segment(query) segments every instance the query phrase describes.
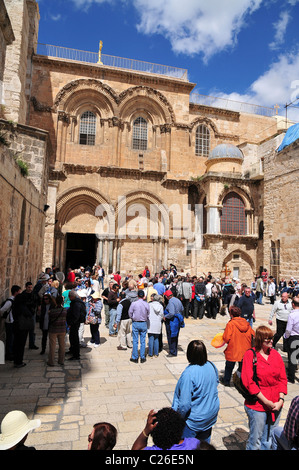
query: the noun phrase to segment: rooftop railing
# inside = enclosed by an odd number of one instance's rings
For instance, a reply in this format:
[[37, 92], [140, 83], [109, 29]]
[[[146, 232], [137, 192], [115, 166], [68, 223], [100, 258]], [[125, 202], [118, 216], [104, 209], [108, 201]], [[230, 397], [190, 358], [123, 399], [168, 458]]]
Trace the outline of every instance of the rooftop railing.
[[39, 43], [37, 49], [37, 55], [44, 55], [49, 57], [93, 64], [101, 66], [123, 69], [145, 73], [154, 74], [170, 77], [186, 81], [188, 81], [188, 74], [187, 69], [164, 65], [157, 64], [138, 60], [125, 58], [103, 54], [99, 58], [99, 53], [85, 51], [58, 46]]
[[243, 113], [247, 113], [254, 114], [271, 117], [282, 113], [278, 111], [279, 107], [275, 106], [271, 107], [267, 107], [250, 103], [242, 102], [219, 97], [210, 96], [204, 95], [195, 92], [190, 95], [190, 102], [194, 104], [202, 105], [212, 107]]

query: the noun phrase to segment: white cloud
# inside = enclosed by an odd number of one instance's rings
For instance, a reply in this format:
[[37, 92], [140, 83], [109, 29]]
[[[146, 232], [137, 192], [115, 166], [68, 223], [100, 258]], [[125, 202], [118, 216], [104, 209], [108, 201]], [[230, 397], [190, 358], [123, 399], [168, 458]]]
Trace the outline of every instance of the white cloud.
[[206, 61], [216, 53], [223, 50], [228, 47], [232, 47], [236, 44], [237, 36], [241, 29], [246, 26], [246, 21], [249, 15], [259, 8], [263, 0], [230, 0], [226, 2], [222, 0], [187, 0], [183, 1], [179, 0], [132, 0], [140, 16], [140, 21], [138, 27], [139, 32], [147, 34], [161, 34], [169, 40], [175, 52], [191, 55], [193, 54], [202, 53]]
[[[244, 94], [239, 94], [235, 93], [227, 94], [220, 92], [211, 92], [212, 95], [231, 100], [242, 102], [258, 104], [263, 106], [272, 107], [278, 103], [280, 106], [280, 113], [284, 113], [284, 106], [296, 100], [299, 95], [299, 51], [296, 53], [292, 53], [285, 55], [280, 55], [275, 63], [272, 64], [266, 72], [255, 80]], [[299, 121], [298, 109], [289, 107], [288, 111], [289, 117]], [[299, 107], [299, 98], [294, 104]]]
[[269, 44], [270, 49], [277, 49], [282, 44], [284, 40], [287, 27], [288, 24], [291, 18], [290, 13], [287, 11], [282, 11], [280, 15], [279, 19], [276, 24], [274, 22], [274, 27], [276, 31], [275, 34], [274, 41]]

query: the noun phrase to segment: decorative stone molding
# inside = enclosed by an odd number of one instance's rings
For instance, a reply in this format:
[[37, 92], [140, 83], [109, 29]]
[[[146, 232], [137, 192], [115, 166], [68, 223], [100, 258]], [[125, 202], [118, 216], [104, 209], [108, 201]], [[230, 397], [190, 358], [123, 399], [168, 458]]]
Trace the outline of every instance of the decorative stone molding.
[[34, 96], [30, 98], [33, 105], [35, 111], [42, 112], [53, 112], [53, 111], [52, 107], [45, 104], [40, 103]]

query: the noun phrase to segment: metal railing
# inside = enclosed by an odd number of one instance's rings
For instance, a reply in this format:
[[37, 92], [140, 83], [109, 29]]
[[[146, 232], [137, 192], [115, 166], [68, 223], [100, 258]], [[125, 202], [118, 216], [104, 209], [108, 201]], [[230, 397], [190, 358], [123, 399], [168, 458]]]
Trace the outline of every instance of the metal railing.
[[254, 114], [266, 116], [270, 117], [279, 114], [281, 114], [276, 107], [273, 106], [273, 108], [244, 102], [236, 101], [224, 98], [204, 95], [195, 92], [190, 95], [190, 102], [194, 104], [202, 105], [206, 106], [219, 108], [232, 111]]
[[184, 69], [176, 67], [163, 65], [132, 59], [125, 58], [103, 54], [101, 55], [99, 64], [99, 53], [85, 51], [58, 46], [39, 43], [37, 47], [37, 54], [55, 58], [93, 64], [100, 66], [110, 67], [152, 74], [156, 74], [171, 77], [182, 80], [188, 81], [188, 74], [187, 69]]

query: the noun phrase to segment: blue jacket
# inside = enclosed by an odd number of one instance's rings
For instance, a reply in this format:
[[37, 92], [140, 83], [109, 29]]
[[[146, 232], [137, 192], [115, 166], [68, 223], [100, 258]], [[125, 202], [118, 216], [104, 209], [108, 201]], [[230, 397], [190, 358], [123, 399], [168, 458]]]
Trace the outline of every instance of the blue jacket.
[[213, 363], [207, 361], [203, 366], [195, 365], [188, 365], [182, 374], [177, 384], [174, 394], [172, 408], [180, 413], [180, 414], [186, 421], [187, 426], [194, 431], [204, 431], [210, 428], [216, 423], [220, 405], [217, 388], [219, 383], [218, 372]]

